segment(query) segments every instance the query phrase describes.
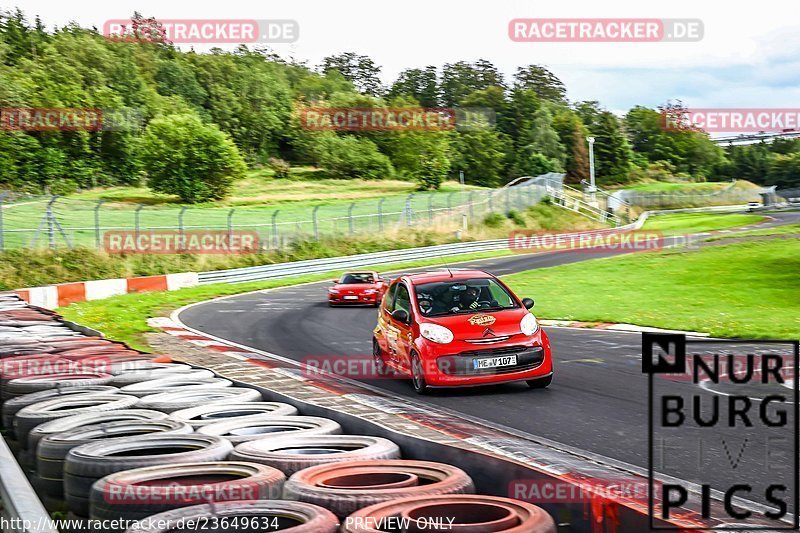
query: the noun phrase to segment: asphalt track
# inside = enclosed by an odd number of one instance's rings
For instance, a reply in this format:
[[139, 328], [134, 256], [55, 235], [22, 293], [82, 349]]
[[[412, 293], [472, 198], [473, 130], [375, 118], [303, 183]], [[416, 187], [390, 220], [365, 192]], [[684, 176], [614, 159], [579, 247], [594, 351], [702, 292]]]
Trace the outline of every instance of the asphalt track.
[[[643, 468], [648, 466], [648, 442], [647, 377], [641, 372], [641, 339], [639, 334], [585, 329], [555, 328], [545, 328], [552, 341], [555, 365], [555, 382], [546, 390], [530, 390], [523, 384], [456, 389], [441, 389], [428, 396], [416, 396], [407, 380], [399, 379], [370, 380], [368, 384], [414, 400], [433, 404]], [[328, 281], [223, 298], [191, 306], [180, 313], [180, 320], [189, 327], [220, 338], [299, 361], [308, 356], [340, 356], [369, 355], [371, 350], [371, 332], [376, 322], [376, 310], [372, 308], [329, 308], [326, 302]], [[741, 429], [719, 428], [701, 452], [691, 446], [670, 451], [665, 471], [678, 478], [712, 483], [716, 488], [730, 485], [731, 470], [714, 462], [738, 455], [747, 459], [736, 465], [736, 474], [758, 486], [775, 478], [770, 468], [776, 457], [783, 457], [788, 468], [792, 455], [791, 442], [769, 443], [753, 439], [745, 442]], [[539, 254], [526, 254], [462, 263], [451, 266], [479, 268], [500, 275], [614, 255], [608, 253], [560, 252]], [[699, 392], [691, 383], [664, 381], [665, 390], [683, 395]], [[798, 212], [771, 213], [775, 219], [758, 227], [796, 222], [800, 217]], [[754, 494], [749, 499], [762, 502], [764, 498]], [[599, 293], [586, 298], [603, 298]], [[689, 439], [691, 430], [682, 433]], [[520, 294], [533, 298], [537, 294]]]

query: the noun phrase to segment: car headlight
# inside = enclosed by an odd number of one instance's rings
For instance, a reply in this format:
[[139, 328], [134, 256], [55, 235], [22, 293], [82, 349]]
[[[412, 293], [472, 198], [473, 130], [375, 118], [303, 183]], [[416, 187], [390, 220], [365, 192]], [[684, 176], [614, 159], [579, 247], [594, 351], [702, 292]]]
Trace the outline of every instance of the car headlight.
[[538, 322], [533, 314], [527, 313], [523, 318], [520, 323], [520, 328], [523, 334], [528, 336], [532, 335], [538, 331], [539, 327]]
[[367, 295], [371, 295], [377, 292], [373, 289], [366, 289], [368, 290], [364, 290], [364, 294]]
[[453, 333], [447, 328], [440, 325], [428, 323], [424, 323], [420, 325], [420, 332], [423, 337], [433, 342], [444, 344], [450, 343], [454, 338]]
[[340, 292], [337, 289], [333, 288], [329, 288], [329, 293], [332, 294], [337, 294]]

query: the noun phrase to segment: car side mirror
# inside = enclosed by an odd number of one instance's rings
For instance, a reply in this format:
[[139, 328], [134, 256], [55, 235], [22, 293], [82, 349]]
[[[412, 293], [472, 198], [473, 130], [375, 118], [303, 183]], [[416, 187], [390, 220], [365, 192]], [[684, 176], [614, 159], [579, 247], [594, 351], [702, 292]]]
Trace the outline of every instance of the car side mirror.
[[527, 309], [531, 309], [534, 305], [534, 300], [530, 298], [523, 298], [522, 301], [523, 306]]
[[339, 280], [337, 279], [333, 279], [329, 281], [332, 281], [330, 282], [335, 284], [338, 283]]
[[391, 316], [396, 320], [403, 323], [409, 323], [409, 316], [406, 310], [401, 309], [397, 309], [392, 312]]

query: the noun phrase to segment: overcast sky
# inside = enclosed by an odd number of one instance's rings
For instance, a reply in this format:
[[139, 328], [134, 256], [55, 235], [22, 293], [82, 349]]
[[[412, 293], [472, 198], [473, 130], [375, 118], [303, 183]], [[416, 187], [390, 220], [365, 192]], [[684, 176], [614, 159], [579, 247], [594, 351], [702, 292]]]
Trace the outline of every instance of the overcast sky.
[[[4, 8], [19, 7], [31, 18], [38, 14], [48, 27], [72, 22], [102, 28], [104, 21], [129, 17], [135, 11], [162, 19], [293, 19], [299, 22], [300, 38], [293, 44], [272, 45], [276, 52], [318, 64], [324, 56], [349, 50], [371, 56], [383, 69], [384, 82], [389, 84], [402, 69], [464, 60], [489, 59], [509, 78], [518, 65], [537, 63], [546, 65], [566, 84], [571, 101], [597, 99], [612, 111], [623, 112], [637, 103], [654, 107], [670, 99], [680, 99], [690, 107], [800, 107], [800, 22], [797, 2], [764, 0], [755, 4], [714, 1], [678, 0], [660, 3], [625, 0], [588, 1], [452, 0], [286, 0], [205, 2], [201, 0], [125, 0], [107, 1], [0, 0]], [[624, 43], [517, 43], [508, 38], [508, 22], [515, 18], [593, 18], [696, 18], [704, 22], [704, 37], [700, 42]]]

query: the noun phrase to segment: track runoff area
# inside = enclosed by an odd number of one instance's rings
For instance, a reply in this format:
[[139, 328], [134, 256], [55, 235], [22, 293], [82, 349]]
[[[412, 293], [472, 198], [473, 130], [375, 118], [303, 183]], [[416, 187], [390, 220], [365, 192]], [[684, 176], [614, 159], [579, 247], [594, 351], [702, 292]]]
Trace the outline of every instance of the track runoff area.
[[[681, 336], [650, 336], [622, 331], [546, 327], [552, 345], [556, 379], [546, 390], [529, 390], [523, 383], [437, 390], [423, 397], [416, 395], [406, 379], [348, 376], [406, 401], [439, 407], [501, 427], [561, 443], [572, 452], [625, 464], [658, 480], [674, 480], [661, 486], [666, 509], [693, 502], [710, 514], [710, 500], [722, 500], [727, 520], [750, 530], [795, 527], [798, 492], [797, 385], [795, 377], [797, 342], [719, 341]], [[328, 281], [216, 299], [184, 308], [177, 316], [187, 327], [223, 340], [299, 362], [321, 357], [368, 357], [376, 318], [375, 308], [329, 308], [326, 300]], [[496, 276], [618, 254], [614, 252], [589, 254], [561, 251], [465, 262], [448, 266], [484, 270]], [[780, 213], [763, 227], [797, 221], [797, 213]], [[746, 501], [750, 510], [743, 515], [731, 506]], [[387, 278], [402, 273], [386, 273]]]

